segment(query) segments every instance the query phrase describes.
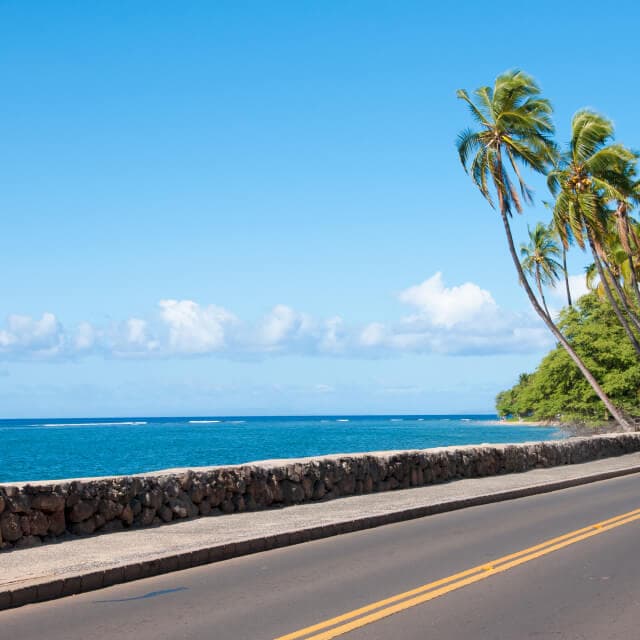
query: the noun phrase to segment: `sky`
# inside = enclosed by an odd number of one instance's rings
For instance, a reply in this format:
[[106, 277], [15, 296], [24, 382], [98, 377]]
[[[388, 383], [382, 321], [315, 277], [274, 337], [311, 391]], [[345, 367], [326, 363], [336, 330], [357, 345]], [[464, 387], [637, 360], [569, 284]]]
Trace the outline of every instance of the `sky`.
[[[529, 308], [510, 261], [500, 221], [462, 171], [455, 149], [456, 134], [471, 123], [454, 91], [489, 84], [504, 69], [520, 68], [535, 76], [554, 105], [559, 141], [568, 139], [571, 115], [587, 105], [613, 118], [620, 142], [639, 147], [636, 32], [640, 10], [630, 1], [603, 15], [600, 3], [428, 3], [420, 1], [248, 1], [28, 2], [0, 0], [0, 349], [0, 417], [493, 412], [495, 394], [534, 367], [553, 343]], [[518, 242], [524, 239], [526, 225], [549, 216], [539, 202], [548, 197], [543, 182], [533, 176], [538, 203], [513, 224]], [[569, 258], [576, 293], [581, 292], [585, 257], [574, 251]], [[550, 293], [552, 304], [559, 309], [563, 297]]]

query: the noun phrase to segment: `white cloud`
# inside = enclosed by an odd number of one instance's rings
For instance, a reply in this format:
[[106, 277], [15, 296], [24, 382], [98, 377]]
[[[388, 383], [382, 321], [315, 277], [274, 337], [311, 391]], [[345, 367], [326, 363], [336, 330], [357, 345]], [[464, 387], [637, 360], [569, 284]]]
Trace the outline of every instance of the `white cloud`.
[[337, 354], [344, 349], [348, 335], [341, 317], [335, 316], [323, 321], [314, 319], [308, 314], [297, 311], [285, 305], [277, 305], [266, 315], [256, 329], [254, 342], [256, 350], [261, 351], [284, 353], [318, 353]]
[[[586, 275], [584, 273], [580, 274], [569, 275], [569, 284], [572, 300], [574, 301], [590, 292], [586, 283]], [[551, 291], [552, 298], [564, 306], [567, 302], [566, 297], [566, 287], [564, 279], [562, 278]]]
[[[107, 354], [115, 357], [128, 358], [144, 357], [150, 355], [159, 354], [162, 347], [161, 340], [156, 336], [148, 321], [140, 318], [133, 317], [121, 323], [113, 325], [106, 330], [97, 332], [99, 344], [101, 343]], [[168, 349], [168, 344], [165, 344], [165, 349]]]
[[236, 322], [235, 316], [222, 307], [211, 305], [203, 307], [191, 300], [169, 300], [160, 300], [161, 317], [169, 332], [168, 345], [170, 350], [177, 353], [191, 354], [206, 353], [221, 350], [225, 345], [225, 333], [227, 328]]
[[0, 330], [0, 354], [19, 357], [28, 354], [34, 358], [46, 358], [56, 356], [65, 348], [65, 331], [53, 313], [45, 312], [39, 320], [29, 316], [14, 314], [8, 316], [5, 329]]
[[318, 319], [285, 305], [276, 305], [257, 324], [243, 323], [227, 309], [213, 304], [206, 306], [191, 300], [164, 299], [159, 302], [156, 312], [103, 326], [83, 322], [68, 331], [52, 313], [44, 313], [40, 319], [13, 314], [8, 317], [5, 328], [0, 329], [0, 359], [35, 359], [76, 358], [98, 353], [116, 358], [181, 357], [212, 354], [235, 358], [266, 357], [272, 354], [290, 354], [377, 358], [409, 353], [465, 354], [485, 354], [533, 352], [548, 348], [553, 342], [534, 314], [516, 314], [500, 308], [490, 292], [471, 282], [447, 287], [440, 272], [420, 283], [399, 293], [399, 300], [412, 307], [412, 313], [399, 318], [395, 323], [370, 322], [360, 326], [348, 325], [341, 316]]
[[577, 300], [580, 297], [589, 293], [589, 290], [586, 283], [586, 274], [579, 274], [575, 275], [569, 275], [569, 285], [572, 297]]
[[418, 309], [417, 313], [402, 318], [397, 325], [387, 327], [377, 324], [368, 325], [360, 340], [390, 351], [451, 354], [470, 354], [525, 353], [548, 348], [553, 343], [538, 318], [532, 314], [517, 314], [500, 308], [490, 292], [471, 282], [449, 287], [445, 285], [442, 274], [438, 272], [420, 284], [402, 291], [399, 296], [400, 300]]
[[364, 347], [372, 347], [381, 346], [387, 337], [387, 332], [384, 324], [378, 322], [374, 322], [365, 326], [360, 333], [358, 339], [359, 343]]
[[96, 342], [97, 336], [97, 331], [89, 322], [83, 322], [78, 325], [74, 341], [75, 349], [79, 351], [87, 351], [93, 348]]
[[278, 347], [290, 341], [298, 339], [303, 336], [311, 330], [313, 324], [312, 320], [308, 315], [297, 312], [293, 309], [285, 305], [276, 305], [264, 318], [259, 329], [259, 342], [267, 347]]
[[399, 353], [432, 353], [456, 355], [490, 355], [512, 353], [529, 353], [549, 348], [553, 343], [546, 329], [539, 324], [534, 317], [506, 314], [500, 323], [493, 326], [479, 324], [475, 327], [455, 328], [449, 329], [422, 323], [416, 318], [407, 319], [394, 326], [370, 325], [361, 332], [359, 339], [365, 348], [359, 353], [386, 356]]
[[130, 318], [126, 324], [126, 337], [128, 342], [132, 344], [147, 344], [147, 322], [138, 318]]
[[458, 286], [445, 287], [441, 272], [437, 273], [420, 284], [408, 288], [400, 293], [399, 298], [402, 302], [409, 304], [417, 308], [423, 317], [428, 318], [434, 326], [450, 328], [463, 323], [467, 323], [479, 317], [493, 316], [497, 310], [497, 305], [489, 291], [482, 289], [476, 284], [468, 282]]
[[345, 327], [343, 319], [339, 316], [335, 316], [325, 321], [322, 325], [319, 343], [319, 351], [329, 353], [338, 353], [342, 351], [346, 348], [348, 340], [348, 331]]

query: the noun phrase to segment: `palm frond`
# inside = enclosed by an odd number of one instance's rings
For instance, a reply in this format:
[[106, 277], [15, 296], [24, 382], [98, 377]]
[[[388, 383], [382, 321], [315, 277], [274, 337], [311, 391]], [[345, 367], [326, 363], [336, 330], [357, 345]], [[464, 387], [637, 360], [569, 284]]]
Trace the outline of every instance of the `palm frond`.
[[462, 100], [466, 102], [470, 112], [472, 116], [478, 123], [488, 127], [490, 126], [489, 118], [481, 110], [470, 98], [466, 90], [460, 89], [456, 93], [457, 97]]
[[469, 154], [478, 151], [481, 145], [480, 135], [469, 128], [467, 128], [458, 135], [456, 146], [459, 154], [460, 160], [466, 172], [468, 162]]

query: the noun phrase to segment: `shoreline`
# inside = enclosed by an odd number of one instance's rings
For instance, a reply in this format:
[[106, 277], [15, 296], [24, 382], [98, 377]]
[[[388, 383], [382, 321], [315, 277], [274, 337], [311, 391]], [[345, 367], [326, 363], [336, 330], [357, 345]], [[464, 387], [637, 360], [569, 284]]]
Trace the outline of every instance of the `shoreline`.
[[[145, 477], [164, 474], [177, 470], [200, 470], [224, 467], [242, 467], [259, 465], [265, 463], [273, 465], [285, 463], [293, 459], [309, 460], [318, 458], [371, 455], [382, 455], [404, 451], [420, 451], [453, 447], [494, 446], [498, 445], [562, 440], [572, 437], [592, 437], [598, 435], [621, 433], [614, 425], [594, 427], [557, 421], [509, 420], [491, 419], [477, 416], [462, 424], [485, 426], [498, 426], [502, 433], [497, 441], [490, 439], [481, 439], [463, 444], [449, 442], [440, 444], [427, 444], [427, 446], [411, 447], [396, 446], [356, 450], [343, 449], [336, 451], [313, 453], [300, 456], [292, 455], [256, 457], [237, 462], [213, 462], [213, 464], [180, 464], [154, 465], [150, 468], [143, 467], [138, 470], [128, 470], [120, 472], [84, 473], [59, 475], [50, 474], [34, 475], [27, 477], [0, 478], [0, 485], [18, 485], [44, 483], [57, 484], [72, 481], [94, 481], [105, 478]], [[509, 429], [504, 427], [515, 427], [510, 431], [517, 432], [519, 428], [532, 429], [526, 440], [518, 442], [505, 435], [509, 433]], [[534, 430], [545, 429], [550, 433], [544, 436]]]
[[[408, 417], [374, 416], [298, 419], [277, 419], [258, 417], [242, 421], [230, 420], [228, 424], [220, 423], [224, 418], [209, 419], [185, 417], [168, 422], [139, 416], [117, 423], [111, 419], [107, 422], [80, 418], [75, 423], [66, 418], [56, 422], [48, 418], [40, 422], [46, 429], [41, 430], [37, 423], [19, 424], [16, 431], [7, 430], [12, 446], [7, 448], [0, 471], [0, 482], [20, 482], [147, 473], [177, 467], [187, 467], [250, 464], [263, 460], [429, 448], [454, 445], [528, 441], [559, 438], [563, 435], [520, 426], [509, 430], [490, 426], [490, 421], [497, 415], [467, 414], [465, 418], [421, 415]], [[59, 456], [53, 457], [42, 442], [61, 448]], [[93, 443], [98, 441], [104, 445], [96, 448]]]
[[567, 432], [570, 437], [588, 437], [597, 435], [625, 433], [617, 424], [611, 422], [595, 425], [589, 425], [584, 423], [574, 422], [566, 422], [554, 420], [541, 420], [537, 421], [525, 420], [497, 420], [490, 423], [502, 426], [518, 426], [546, 428], [555, 428]]

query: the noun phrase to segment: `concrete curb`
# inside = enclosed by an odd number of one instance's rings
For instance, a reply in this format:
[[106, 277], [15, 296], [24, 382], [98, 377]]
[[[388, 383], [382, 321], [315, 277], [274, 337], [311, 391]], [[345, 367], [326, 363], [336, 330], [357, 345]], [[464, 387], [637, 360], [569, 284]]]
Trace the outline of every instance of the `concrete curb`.
[[633, 474], [640, 473], [640, 464], [629, 468], [587, 475], [582, 477], [546, 483], [469, 498], [451, 500], [440, 503], [325, 525], [296, 530], [272, 536], [267, 536], [170, 555], [99, 571], [94, 571], [65, 578], [55, 578], [13, 589], [0, 587], [0, 611], [8, 609], [83, 593], [127, 582], [213, 563], [233, 558], [329, 537], [470, 507], [493, 503], [546, 493]]

